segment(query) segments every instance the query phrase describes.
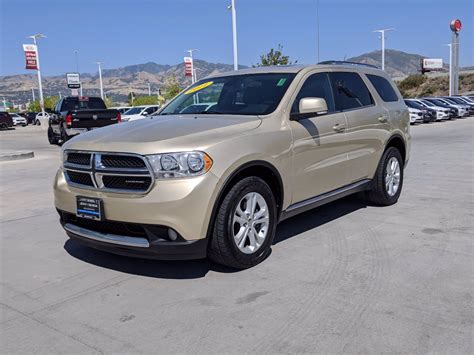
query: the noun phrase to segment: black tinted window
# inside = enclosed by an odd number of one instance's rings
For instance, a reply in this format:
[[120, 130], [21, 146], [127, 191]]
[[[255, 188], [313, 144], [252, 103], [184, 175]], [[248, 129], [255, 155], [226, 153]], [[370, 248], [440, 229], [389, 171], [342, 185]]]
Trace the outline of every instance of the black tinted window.
[[328, 112], [335, 112], [335, 106], [330, 81], [327, 73], [318, 73], [310, 76], [304, 83], [293, 104], [292, 109], [292, 113], [299, 113], [299, 103], [302, 98], [312, 97], [325, 98], [328, 108]]
[[357, 73], [346, 72], [329, 73], [331, 80], [335, 99], [336, 109], [339, 110], [345, 110], [368, 106], [373, 104], [373, 99], [368, 89], [361, 78]]
[[379, 94], [383, 101], [388, 102], [394, 102], [398, 101], [398, 97], [392, 86], [389, 82], [389, 81], [382, 77], [377, 75], [370, 75], [368, 74], [367, 76], [370, 81], [375, 88], [378, 94]]
[[106, 109], [104, 102], [100, 98], [96, 98], [90, 97], [92, 98], [70, 98], [64, 99], [62, 104], [61, 111], [70, 111], [88, 109]]

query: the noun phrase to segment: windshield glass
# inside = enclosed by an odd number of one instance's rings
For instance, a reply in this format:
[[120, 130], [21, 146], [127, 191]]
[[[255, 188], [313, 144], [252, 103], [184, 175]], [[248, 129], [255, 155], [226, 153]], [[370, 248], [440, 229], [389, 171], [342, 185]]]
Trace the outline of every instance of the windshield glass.
[[428, 100], [424, 100], [423, 103], [424, 103], [428, 106], [432, 107], [437, 106], [435, 105], [429, 101]]
[[132, 108], [125, 112], [125, 115], [131, 115], [140, 114], [143, 109], [143, 107], [136, 107]]
[[70, 97], [70, 98], [65, 99], [61, 107], [61, 111], [70, 111], [88, 109], [106, 109], [104, 102], [99, 98], [92, 98], [94, 97], [86, 98], [74, 98]]
[[265, 115], [274, 111], [282, 98], [296, 74], [289, 73], [270, 73], [268, 74], [257, 74], [239, 75], [216, 78], [200, 81], [174, 99], [171, 103], [164, 108], [160, 115], [175, 114], [196, 114], [200, 113], [215, 114], [256, 115]]

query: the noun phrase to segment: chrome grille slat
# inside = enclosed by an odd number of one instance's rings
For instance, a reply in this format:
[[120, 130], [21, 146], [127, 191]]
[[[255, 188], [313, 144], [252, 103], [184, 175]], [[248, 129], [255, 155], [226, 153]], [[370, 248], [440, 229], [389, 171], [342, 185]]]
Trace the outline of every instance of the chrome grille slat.
[[[145, 157], [137, 154], [125, 153], [121, 153], [78, 151], [69, 150], [65, 152], [65, 160], [63, 165], [68, 184], [74, 187], [109, 192], [121, 193], [144, 194], [151, 189], [154, 182], [154, 178], [152, 170]], [[90, 175], [90, 182], [86, 176], [85, 175]], [[88, 158], [90, 163], [85, 164]]]

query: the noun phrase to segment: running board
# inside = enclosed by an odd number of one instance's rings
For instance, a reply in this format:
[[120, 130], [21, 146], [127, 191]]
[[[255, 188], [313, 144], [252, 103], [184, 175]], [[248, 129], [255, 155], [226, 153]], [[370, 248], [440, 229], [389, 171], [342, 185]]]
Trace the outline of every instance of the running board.
[[366, 179], [361, 181], [348, 185], [339, 189], [328, 192], [300, 202], [294, 204], [289, 206], [284, 212], [283, 210], [280, 217], [280, 221], [290, 218], [296, 215], [339, 199], [346, 196], [359, 192], [368, 190], [370, 189], [371, 179]]

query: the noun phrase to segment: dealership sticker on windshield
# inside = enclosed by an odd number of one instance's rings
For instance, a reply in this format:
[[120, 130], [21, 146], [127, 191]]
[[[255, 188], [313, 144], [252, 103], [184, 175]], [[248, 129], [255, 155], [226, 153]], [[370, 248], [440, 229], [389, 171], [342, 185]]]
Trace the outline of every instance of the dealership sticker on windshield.
[[186, 91], [185, 94], [191, 94], [201, 90], [213, 84], [213, 81], [209, 81], [192, 88]]
[[279, 86], [279, 87], [284, 85], [287, 79], [286, 78], [282, 78], [278, 81], [277, 86]]

